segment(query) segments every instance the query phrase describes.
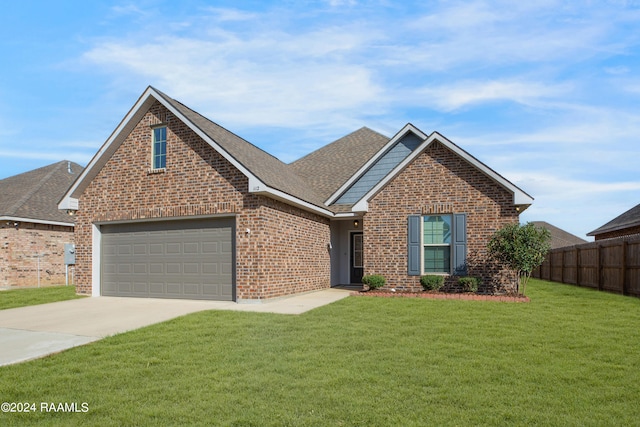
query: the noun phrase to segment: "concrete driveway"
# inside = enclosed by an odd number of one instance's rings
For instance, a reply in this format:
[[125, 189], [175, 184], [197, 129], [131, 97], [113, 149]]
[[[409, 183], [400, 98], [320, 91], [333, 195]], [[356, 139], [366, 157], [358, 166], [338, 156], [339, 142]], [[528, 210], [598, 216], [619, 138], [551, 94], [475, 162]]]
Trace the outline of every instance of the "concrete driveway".
[[349, 296], [349, 291], [342, 289], [327, 289], [320, 291], [297, 295], [257, 304], [239, 304], [231, 302], [110, 297], [89, 297], [81, 299], [4, 310], [0, 310], [0, 366], [16, 363], [40, 357], [94, 341], [112, 335], [136, 329], [175, 318], [183, 315], [206, 310], [224, 310], [266, 312], [284, 314], [299, 314]]

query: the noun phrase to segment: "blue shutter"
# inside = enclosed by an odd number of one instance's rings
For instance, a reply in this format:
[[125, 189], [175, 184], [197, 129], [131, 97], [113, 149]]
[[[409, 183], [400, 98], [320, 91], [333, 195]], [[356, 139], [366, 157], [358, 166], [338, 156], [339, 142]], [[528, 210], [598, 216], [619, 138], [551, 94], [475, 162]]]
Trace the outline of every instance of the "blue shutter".
[[408, 275], [413, 276], [419, 276], [421, 273], [420, 269], [421, 245], [421, 240], [420, 236], [421, 228], [421, 216], [408, 216]]
[[454, 226], [453, 235], [454, 240], [453, 247], [453, 255], [454, 275], [461, 275], [463, 276], [467, 274], [467, 264], [466, 260], [467, 256], [467, 243], [466, 220], [466, 214], [454, 214], [453, 217]]

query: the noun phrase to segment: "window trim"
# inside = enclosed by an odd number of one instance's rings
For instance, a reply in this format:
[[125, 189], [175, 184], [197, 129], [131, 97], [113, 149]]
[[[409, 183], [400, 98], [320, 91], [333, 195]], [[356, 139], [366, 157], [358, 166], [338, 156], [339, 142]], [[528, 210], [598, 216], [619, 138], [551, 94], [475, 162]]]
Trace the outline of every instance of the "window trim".
[[[453, 275], [453, 265], [454, 223], [454, 217], [453, 213], [445, 213], [441, 214], [420, 215], [420, 273], [423, 275]], [[424, 229], [425, 219], [430, 217], [448, 217], [449, 221], [448, 222], [450, 229], [449, 243], [428, 244], [424, 242]], [[429, 272], [425, 271], [425, 250], [427, 247], [438, 248], [449, 248], [449, 263], [447, 271], [443, 271]]]
[[[152, 132], [151, 145], [151, 166], [148, 173], [160, 173], [166, 171], [167, 144], [167, 127], [164, 123], [160, 125], [152, 126], [151, 128]], [[156, 154], [156, 131], [164, 128], [164, 141], [160, 140], [164, 143], [164, 153]], [[156, 159], [161, 159], [163, 160], [157, 168]]]
[[[468, 273], [468, 230], [467, 226], [468, 220], [468, 213], [451, 213], [453, 220], [453, 232], [452, 239], [453, 243], [451, 257], [452, 267], [450, 275], [457, 276], [466, 276]], [[408, 276], [419, 276], [423, 275], [421, 256], [423, 257], [422, 249], [421, 223], [424, 215], [414, 214], [407, 217], [407, 272]]]

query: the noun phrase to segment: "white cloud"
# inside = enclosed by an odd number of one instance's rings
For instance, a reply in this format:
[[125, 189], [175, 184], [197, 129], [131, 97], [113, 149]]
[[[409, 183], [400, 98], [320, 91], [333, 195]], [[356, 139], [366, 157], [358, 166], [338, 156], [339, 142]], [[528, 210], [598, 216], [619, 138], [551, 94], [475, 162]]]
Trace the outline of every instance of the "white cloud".
[[235, 9], [227, 8], [212, 7], [205, 9], [206, 12], [210, 12], [218, 21], [244, 21], [256, 19], [257, 15], [254, 13], [250, 13]]
[[144, 14], [144, 11], [135, 5], [130, 3], [125, 5], [116, 5], [111, 7], [111, 11], [115, 14], [120, 15], [139, 15]]
[[613, 67], [605, 67], [604, 70], [607, 73], [613, 75], [622, 75], [627, 74], [631, 71], [628, 67], [624, 66], [617, 66]]
[[604, 182], [592, 180], [573, 179], [565, 174], [556, 173], [547, 171], [541, 172], [507, 172], [505, 175], [535, 198], [534, 204], [521, 215], [521, 221], [546, 220], [574, 234], [584, 238], [587, 233], [602, 225], [637, 204], [640, 200], [640, 181], [622, 181]]
[[[615, 37], [619, 24], [629, 20], [627, 10], [594, 3], [586, 4], [582, 2], [573, 3], [554, 1], [523, 2], [501, 1], [459, 1], [425, 4], [406, 25], [397, 25], [394, 29], [401, 35], [389, 42], [387, 58], [390, 64], [409, 61], [416, 67], [433, 72], [452, 72], [456, 75], [470, 71], [486, 72], [487, 66], [494, 70], [500, 66], [506, 67], [515, 65], [536, 64], [536, 69], [543, 63], [552, 69], [561, 64], [572, 63], [576, 64], [595, 57], [635, 50], [636, 39]], [[407, 39], [412, 41], [406, 44], [401, 41]]]
[[564, 85], [551, 85], [538, 82], [510, 80], [492, 80], [490, 81], [462, 81], [431, 88], [427, 87], [417, 91], [424, 96], [423, 101], [428, 105], [432, 105], [441, 110], [447, 112], [463, 108], [467, 106], [486, 102], [503, 101], [510, 101], [526, 105], [531, 104], [540, 99], [560, 96], [568, 90]]
[[327, 0], [328, 4], [332, 7], [333, 7], [354, 6], [358, 4], [357, 0]]
[[276, 31], [254, 35], [241, 36], [237, 34], [219, 30], [208, 39], [183, 38], [166, 36], [140, 45], [128, 40], [103, 42], [84, 54], [84, 59], [118, 72], [131, 73], [146, 79], [177, 98], [188, 99], [191, 105], [206, 105], [204, 113], [228, 123], [250, 123], [255, 126], [286, 126], [303, 127], [340, 119], [344, 111], [372, 112], [377, 110], [383, 91], [368, 68], [348, 61], [344, 58], [364, 42], [365, 35], [324, 29], [296, 36]]
[[53, 161], [51, 162], [59, 161], [63, 159], [73, 161], [80, 164], [87, 164], [93, 155], [86, 152], [67, 152], [61, 153], [60, 151], [32, 150], [9, 150], [0, 148], [0, 157], [3, 157], [19, 159], [40, 160]]

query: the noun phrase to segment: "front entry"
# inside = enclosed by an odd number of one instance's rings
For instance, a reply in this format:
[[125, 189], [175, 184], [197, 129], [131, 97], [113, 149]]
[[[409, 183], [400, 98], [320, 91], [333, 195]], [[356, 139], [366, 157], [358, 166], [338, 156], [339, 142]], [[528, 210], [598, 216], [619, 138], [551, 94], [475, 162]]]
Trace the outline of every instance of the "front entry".
[[355, 232], [351, 234], [350, 244], [351, 248], [350, 257], [350, 283], [355, 284], [361, 284], [363, 275], [363, 256], [364, 252], [363, 247], [363, 232]]

